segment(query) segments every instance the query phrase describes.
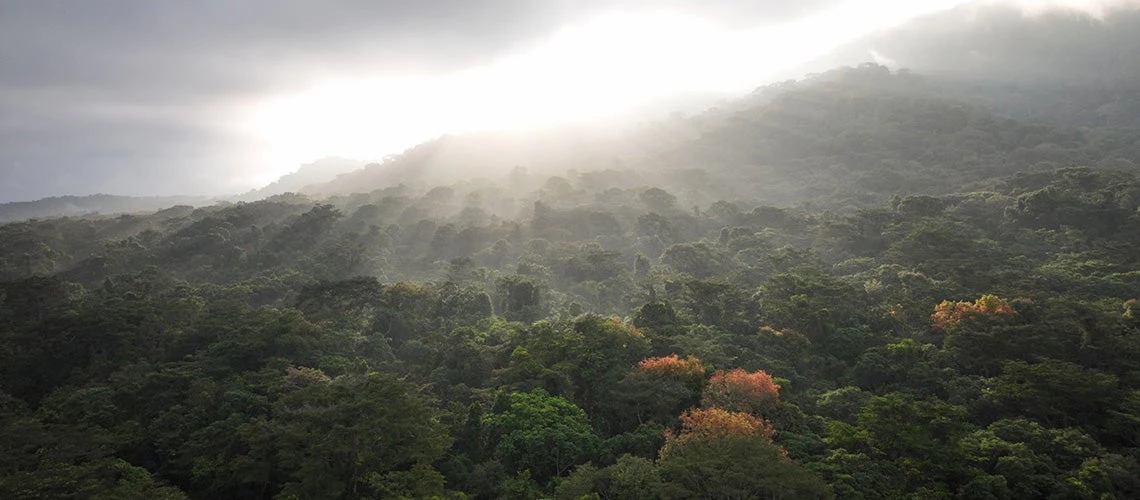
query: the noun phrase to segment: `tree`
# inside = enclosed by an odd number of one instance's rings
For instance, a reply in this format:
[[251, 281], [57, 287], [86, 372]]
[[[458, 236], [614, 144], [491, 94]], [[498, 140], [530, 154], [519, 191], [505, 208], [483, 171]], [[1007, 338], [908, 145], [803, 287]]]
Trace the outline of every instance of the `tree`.
[[977, 475], [970, 483], [963, 486], [961, 492], [968, 494], [984, 488], [991, 495], [1001, 498], [1039, 498], [1058, 497], [1072, 486], [1066, 484], [1069, 477], [1074, 476], [1082, 464], [1103, 452], [1091, 437], [1072, 429], [1047, 429], [1036, 423], [1025, 419], [997, 420], [984, 429], [980, 429], [961, 438], [958, 445], [967, 463], [985, 473]]
[[646, 329], [664, 335], [670, 335], [676, 333], [682, 325], [679, 320], [677, 313], [669, 302], [654, 301], [646, 303], [636, 310], [633, 319], [633, 323], [637, 328]]
[[1007, 361], [1000, 376], [994, 379], [990, 394], [1005, 410], [1015, 415], [1024, 415], [1036, 418], [1048, 425], [1057, 426], [1083, 425], [1098, 426], [1107, 415], [1104, 409], [1113, 408], [1120, 399], [1119, 380], [1116, 376], [1085, 368], [1073, 363], [1045, 359], [1032, 364], [1021, 361]]
[[313, 247], [332, 230], [337, 220], [343, 217], [343, 213], [330, 204], [319, 204], [293, 221], [287, 229], [278, 234], [271, 246], [272, 248], [290, 251], [302, 251]]
[[504, 407], [486, 417], [484, 424], [497, 457], [517, 471], [529, 470], [533, 478], [543, 482], [566, 473], [571, 467], [587, 460], [597, 452], [600, 442], [590, 425], [585, 412], [574, 404], [562, 398], [553, 396], [541, 389], [535, 389], [529, 392], [518, 392], [507, 395]]
[[681, 416], [682, 428], [678, 433], [666, 433], [666, 443], [661, 452], [660, 464], [666, 484], [665, 490], [667, 498], [830, 498], [831, 494], [826, 484], [813, 474], [788, 458], [782, 449], [772, 441], [773, 430], [764, 420], [745, 413], [734, 413], [718, 408], [706, 409], [694, 409]]
[[636, 371], [645, 376], [676, 379], [696, 388], [699, 388], [703, 380], [706, 370], [697, 357], [687, 356], [682, 359], [676, 353], [668, 356], [646, 358], [639, 362]]
[[975, 316], [996, 315], [1011, 315], [1017, 313], [1012, 306], [1006, 301], [995, 295], [988, 294], [981, 297], [972, 303], [944, 301], [938, 304], [931, 316], [933, 323], [936, 328], [944, 329], [950, 326], [958, 324], [967, 319]]
[[450, 328], [476, 324], [481, 320], [492, 316], [493, 310], [490, 297], [482, 287], [476, 286], [461, 286], [450, 283], [443, 286], [440, 292], [440, 298], [439, 313], [441, 320], [445, 321]]
[[756, 438], [770, 441], [775, 431], [764, 419], [747, 413], [730, 411], [714, 407], [705, 409], [695, 408], [684, 412], [680, 417], [682, 425], [679, 431], [667, 430], [665, 446], [661, 449], [661, 456], [664, 460], [671, 454], [694, 442], [717, 442], [737, 438]]
[[[450, 444], [450, 438], [430, 407], [414, 386], [386, 374], [372, 373], [364, 375], [345, 375], [331, 381], [313, 379], [282, 397], [275, 409], [273, 422], [263, 422], [271, 429], [279, 429], [275, 438], [281, 466], [289, 478], [280, 493], [283, 497], [312, 498], [365, 498], [377, 496], [393, 497], [406, 494], [403, 488], [409, 484], [422, 483], [439, 475], [429, 465], [442, 457]], [[409, 482], [409, 475], [419, 478]], [[442, 493], [441, 479], [437, 493]]]
[[847, 283], [824, 272], [815, 266], [802, 266], [787, 272], [771, 276], [756, 296], [764, 320], [770, 325], [777, 328], [790, 328], [801, 333], [814, 342], [827, 343], [839, 328], [866, 322], [866, 294]]
[[99, 500], [132, 499], [181, 500], [188, 498], [183, 491], [164, 483], [145, 469], [109, 455], [109, 450], [102, 441], [107, 438], [104, 430], [75, 423], [47, 423], [29, 413], [24, 404], [4, 392], [0, 392], [0, 495], [4, 498], [27, 500], [46, 498], [88, 498]]
[[383, 288], [377, 279], [370, 277], [359, 277], [347, 280], [331, 282], [324, 281], [303, 287], [297, 297], [296, 307], [304, 313], [306, 319], [314, 323], [350, 329], [360, 332], [367, 328], [375, 311], [381, 304]]
[[666, 191], [659, 188], [653, 187], [643, 191], [638, 195], [640, 200], [646, 205], [650, 211], [657, 212], [661, 212], [668, 211], [674, 208], [676, 201], [676, 197]]
[[884, 396], [876, 396], [863, 403], [856, 427], [836, 422], [831, 425], [828, 439], [832, 446], [853, 453], [863, 453], [875, 460], [893, 462], [899, 466], [899, 472], [906, 477], [905, 486], [912, 492], [925, 487], [937, 487], [962, 474], [963, 460], [954, 444], [971, 429], [965, 408], [936, 400], [932, 401], [915, 400], [897, 393], [891, 393]]
[[725, 271], [729, 266], [728, 260], [719, 249], [703, 242], [685, 243], [673, 245], [667, 248], [661, 258], [661, 262], [680, 272], [685, 273], [697, 279], [704, 279], [712, 277]]
[[496, 308], [502, 315], [511, 320], [520, 321], [534, 321], [542, 316], [542, 287], [534, 281], [524, 276], [518, 275], [512, 275], [500, 278], [496, 282], [496, 288], [498, 299], [498, 304]]
[[559, 484], [555, 491], [555, 499], [579, 500], [592, 494], [601, 498], [644, 499], [659, 498], [663, 495], [663, 483], [660, 470], [652, 460], [623, 454], [613, 465], [599, 469], [589, 463], [578, 466], [572, 474]]
[[438, 324], [440, 302], [439, 292], [431, 288], [407, 282], [386, 286], [381, 297], [381, 304], [377, 309], [372, 327], [372, 333], [388, 338], [395, 345], [399, 345], [407, 341], [421, 338], [432, 332]]
[[580, 335], [581, 341], [572, 351], [574, 367], [570, 371], [572, 381], [575, 385], [574, 399], [597, 417], [597, 411], [608, 399], [614, 386], [628, 373], [628, 369], [648, 352], [648, 343], [643, 332], [623, 322], [617, 318], [608, 318], [597, 315], [587, 315], [574, 320], [573, 329]]
[[775, 383], [770, 375], [761, 370], [750, 373], [738, 368], [727, 372], [719, 370], [712, 375], [702, 394], [701, 401], [702, 406], [722, 408], [731, 411], [760, 415], [772, 411], [779, 402], [779, 385]]
[[611, 412], [622, 423], [618, 428], [628, 428], [650, 422], [671, 426], [679, 412], [696, 404], [705, 381], [706, 370], [697, 358], [689, 356], [682, 359], [674, 354], [666, 357], [653, 357], [644, 359], [617, 384]]

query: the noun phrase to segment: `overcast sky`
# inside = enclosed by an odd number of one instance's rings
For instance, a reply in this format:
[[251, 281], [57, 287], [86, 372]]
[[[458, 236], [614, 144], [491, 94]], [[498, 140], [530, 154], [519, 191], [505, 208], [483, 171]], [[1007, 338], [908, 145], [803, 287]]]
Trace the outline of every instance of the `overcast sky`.
[[440, 134], [480, 129], [511, 128], [612, 116], [640, 103], [684, 91], [743, 92], [765, 82], [765, 78], [872, 31], [964, 3], [960, 0], [609, 0], [241, 0], [0, 0], [0, 202], [69, 194], [228, 194], [265, 184], [307, 162], [326, 155], [378, 159]]

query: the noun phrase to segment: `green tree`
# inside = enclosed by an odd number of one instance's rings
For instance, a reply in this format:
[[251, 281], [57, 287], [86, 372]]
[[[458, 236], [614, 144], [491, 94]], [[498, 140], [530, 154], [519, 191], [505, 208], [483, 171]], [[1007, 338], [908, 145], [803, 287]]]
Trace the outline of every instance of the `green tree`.
[[659, 468], [652, 460], [624, 454], [612, 465], [599, 469], [591, 464], [584, 464], [577, 467], [573, 473], [559, 484], [555, 491], [555, 499], [578, 500], [586, 498], [662, 499], [664, 486]]
[[591, 427], [584, 411], [563, 398], [552, 396], [542, 389], [535, 389], [529, 392], [508, 394], [504, 407], [486, 417], [485, 426], [491, 437], [496, 456], [517, 471], [529, 470], [533, 478], [542, 482], [564, 474], [574, 465], [585, 462], [597, 452], [600, 445], [599, 438]]
[[407, 494], [409, 485], [437, 484], [436, 494], [442, 493], [442, 479], [429, 465], [442, 457], [450, 444], [450, 438], [431, 407], [412, 385], [385, 374], [372, 373], [364, 375], [345, 375], [331, 381], [311, 380], [283, 396], [274, 409], [274, 420], [263, 422], [276, 433], [275, 439], [281, 466], [288, 476], [279, 495], [288, 498], [345, 498], [394, 497]]
[[832, 494], [827, 484], [809, 470], [787, 458], [779, 446], [764, 438], [737, 436], [714, 441], [691, 442], [671, 453], [660, 461], [666, 498], [707, 498], [711, 499], [762, 498], [788, 499], [832, 498]]

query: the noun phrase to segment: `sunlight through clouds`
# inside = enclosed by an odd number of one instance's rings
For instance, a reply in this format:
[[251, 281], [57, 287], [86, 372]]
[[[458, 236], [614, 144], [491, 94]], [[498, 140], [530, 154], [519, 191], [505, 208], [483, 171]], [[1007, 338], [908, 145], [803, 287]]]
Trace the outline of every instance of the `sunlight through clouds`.
[[327, 154], [376, 160], [442, 134], [495, 129], [513, 129], [615, 118], [641, 104], [687, 91], [746, 92], [771, 80], [775, 75], [867, 33], [894, 26], [917, 16], [954, 7], [963, 0], [947, 0], [923, 2], [888, 0], [872, 2], [845, 2], [832, 9], [798, 21], [758, 29], [727, 30], [705, 20], [670, 11], [615, 11], [560, 30], [536, 48], [502, 58], [490, 64], [447, 74], [332, 80], [303, 93], [273, 98], [257, 106], [243, 123], [264, 147], [265, 170], [277, 173]]

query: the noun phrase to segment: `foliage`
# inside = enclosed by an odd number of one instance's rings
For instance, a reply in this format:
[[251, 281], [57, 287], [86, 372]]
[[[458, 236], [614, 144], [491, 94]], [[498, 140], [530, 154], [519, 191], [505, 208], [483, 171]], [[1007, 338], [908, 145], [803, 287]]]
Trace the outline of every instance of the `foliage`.
[[704, 389], [701, 399], [701, 404], [706, 407], [714, 407], [721, 408], [731, 411], [749, 413], [758, 415], [767, 413], [774, 409], [778, 401], [780, 386], [774, 382], [771, 376], [762, 370], [750, 373], [738, 368], [726, 372], [719, 370], [712, 375]]
[[990, 315], [1010, 315], [1016, 312], [1007, 301], [991, 294], [987, 294], [974, 301], [973, 303], [944, 301], [938, 304], [931, 315], [935, 328], [944, 328], [960, 323], [970, 317]]
[[671, 451], [661, 459], [662, 474], [666, 481], [666, 498], [832, 498], [831, 490], [819, 477], [786, 457], [781, 449], [761, 435], [733, 435], [717, 440], [695, 440]]
[[575, 464], [582, 463], [597, 452], [599, 441], [588, 421], [585, 412], [565, 399], [550, 395], [540, 388], [524, 393], [512, 393], [506, 397], [505, 408], [488, 415], [484, 423], [494, 444], [495, 454], [511, 467], [519, 471], [528, 470], [536, 480], [543, 481], [564, 474]]
[[769, 87], [708, 112], [646, 125], [621, 144], [629, 153], [590, 159], [583, 147], [557, 160], [575, 171], [547, 172], [536, 157], [504, 177], [431, 179], [432, 165], [473, 162], [467, 138], [444, 138], [334, 182], [353, 194], [275, 196], [265, 200], [126, 215], [55, 218], [0, 224], [0, 497], [9, 498], [911, 498], [1136, 498], [1140, 493], [1140, 179], [1134, 166], [1139, 135], [1111, 105], [1129, 107], [1129, 88], [1008, 91], [1010, 96], [1050, 108], [1034, 115], [1082, 125], [1082, 130], [1023, 121], [984, 108], [967, 87], [868, 64]]
[[692, 443], [718, 442], [740, 437], [761, 439], [770, 441], [776, 431], [762, 418], [745, 413], [730, 411], [715, 407], [706, 409], [696, 408], [687, 411], [680, 416], [682, 425], [678, 432], [667, 430], [665, 444], [660, 451], [663, 459]]
[[682, 359], [676, 353], [663, 357], [652, 357], [641, 360], [637, 365], [638, 372], [647, 376], [661, 377], [682, 379], [701, 378], [705, 377], [706, 371], [699, 359], [693, 356], [687, 356]]

